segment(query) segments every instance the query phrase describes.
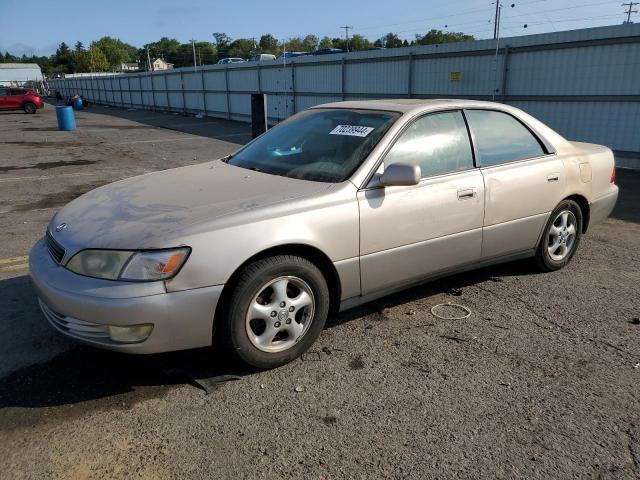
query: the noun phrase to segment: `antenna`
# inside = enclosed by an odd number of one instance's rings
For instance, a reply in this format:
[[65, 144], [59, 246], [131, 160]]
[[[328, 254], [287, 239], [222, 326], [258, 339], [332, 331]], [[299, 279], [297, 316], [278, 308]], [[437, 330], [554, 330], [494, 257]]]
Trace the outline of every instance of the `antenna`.
[[349, 29], [353, 29], [353, 26], [345, 25], [346, 26], [342, 26], [339, 28], [345, 29], [345, 34], [347, 47], [347, 51], [350, 51], [349, 44]]
[[627, 20], [622, 23], [630, 24], [634, 22], [631, 22], [631, 14], [634, 13], [638, 14], [638, 10], [634, 10], [633, 7], [637, 5], [640, 5], [640, 2], [635, 2], [631, 1], [627, 3], [624, 3], [620, 6], [626, 6], [629, 8], [623, 12], [627, 14]]

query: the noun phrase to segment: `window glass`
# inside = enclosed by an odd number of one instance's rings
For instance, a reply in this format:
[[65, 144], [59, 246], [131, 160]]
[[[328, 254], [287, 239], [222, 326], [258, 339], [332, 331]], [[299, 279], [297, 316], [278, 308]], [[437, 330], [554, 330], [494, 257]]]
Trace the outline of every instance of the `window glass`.
[[274, 127], [239, 151], [228, 160], [229, 164], [261, 172], [306, 180], [335, 183], [346, 181], [361, 164], [399, 116], [397, 113], [381, 111], [340, 109], [312, 109], [301, 113]]
[[422, 175], [424, 177], [465, 170], [473, 167], [473, 156], [466, 126], [461, 111], [430, 114], [418, 119], [406, 130], [396, 142], [386, 156], [384, 162], [385, 166], [395, 163], [402, 163], [420, 166]]
[[22, 89], [11, 89], [10, 91], [10, 95], [24, 95], [26, 94], [26, 90]]
[[473, 132], [480, 166], [490, 166], [544, 155], [544, 151], [535, 136], [522, 124], [510, 115], [501, 112], [484, 110], [466, 110], [466, 114]]
[[0, 96], [5, 96], [9, 95], [9, 89], [4, 88], [0, 88]]

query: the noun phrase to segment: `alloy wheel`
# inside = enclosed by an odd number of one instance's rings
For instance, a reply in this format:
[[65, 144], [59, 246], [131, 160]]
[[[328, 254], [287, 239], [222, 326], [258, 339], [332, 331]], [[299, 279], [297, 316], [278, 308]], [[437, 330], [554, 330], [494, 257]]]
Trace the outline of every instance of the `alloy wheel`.
[[313, 320], [315, 308], [315, 302], [313, 291], [305, 281], [295, 276], [282, 276], [268, 282], [260, 287], [250, 303], [246, 316], [246, 332], [251, 343], [261, 351], [273, 353], [286, 350], [294, 346], [304, 335], [308, 330]]
[[570, 210], [563, 210], [555, 218], [549, 229], [547, 247], [550, 258], [555, 261], [562, 261], [569, 255], [574, 247], [577, 233], [577, 221], [575, 216]]

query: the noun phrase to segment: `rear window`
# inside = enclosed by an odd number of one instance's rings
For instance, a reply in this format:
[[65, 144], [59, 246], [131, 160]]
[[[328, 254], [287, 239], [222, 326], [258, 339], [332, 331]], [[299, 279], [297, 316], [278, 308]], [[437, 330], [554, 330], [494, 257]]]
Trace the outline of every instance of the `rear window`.
[[545, 152], [536, 137], [521, 123], [513, 117], [502, 112], [487, 110], [465, 110], [467, 117], [474, 135], [480, 166], [492, 166], [515, 161], [542, 156]]
[[10, 91], [10, 95], [25, 95], [27, 92], [27, 90], [23, 89], [11, 89]]

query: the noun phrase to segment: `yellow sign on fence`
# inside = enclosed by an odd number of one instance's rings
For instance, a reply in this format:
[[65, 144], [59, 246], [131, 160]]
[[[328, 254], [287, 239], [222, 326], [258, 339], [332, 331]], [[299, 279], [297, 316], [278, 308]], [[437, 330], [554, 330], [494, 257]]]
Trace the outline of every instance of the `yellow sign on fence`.
[[450, 78], [451, 82], [459, 82], [461, 78], [461, 72], [457, 71], [454, 71], [450, 72]]

